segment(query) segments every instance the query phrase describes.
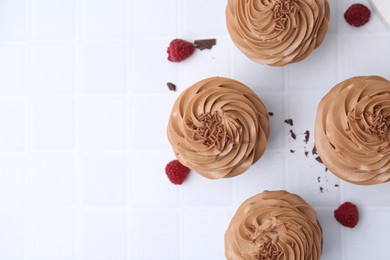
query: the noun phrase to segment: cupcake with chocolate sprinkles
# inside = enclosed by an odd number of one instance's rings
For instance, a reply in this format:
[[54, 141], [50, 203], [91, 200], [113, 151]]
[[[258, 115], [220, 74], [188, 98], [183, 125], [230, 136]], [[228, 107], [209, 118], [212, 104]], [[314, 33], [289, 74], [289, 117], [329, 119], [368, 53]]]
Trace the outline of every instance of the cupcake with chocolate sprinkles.
[[315, 49], [319, 47], [327, 34], [330, 11], [328, 0], [269, 0], [265, 1], [251, 0], [228, 0], [226, 11], [226, 22], [228, 31], [234, 43], [247, 57], [256, 62], [276, 66], [281, 66], [303, 60]]
[[348, 79], [335, 86], [321, 101], [318, 107], [315, 125], [315, 141], [318, 154], [326, 167], [337, 176], [344, 180], [355, 184], [366, 185], [383, 183], [390, 181], [390, 81], [378, 76], [361, 76]]
[[207, 178], [214, 179], [225, 177], [233, 177], [243, 173], [262, 156], [266, 148], [270, 130], [268, 113], [263, 103], [253, 91], [243, 84], [235, 80], [221, 77], [214, 77], [202, 80], [183, 91], [174, 104], [168, 124], [167, 135], [177, 158], [181, 163]]
[[225, 234], [225, 255], [228, 260], [242, 260], [275, 259], [286, 260], [290, 259], [303, 260], [319, 260], [322, 253], [322, 229], [317, 217], [316, 211], [305, 201], [299, 196], [280, 189], [279, 191], [265, 191], [250, 198], [243, 202], [233, 217]]

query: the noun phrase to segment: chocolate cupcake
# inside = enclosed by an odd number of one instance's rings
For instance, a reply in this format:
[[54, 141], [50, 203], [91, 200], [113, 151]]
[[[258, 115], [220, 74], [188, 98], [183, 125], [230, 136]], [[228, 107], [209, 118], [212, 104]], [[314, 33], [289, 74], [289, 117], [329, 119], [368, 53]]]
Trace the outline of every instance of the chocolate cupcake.
[[318, 107], [315, 125], [315, 141], [318, 153], [322, 161], [330, 171], [340, 178], [346, 181], [357, 184], [364, 185], [376, 184], [386, 182], [390, 180], [390, 82], [382, 77], [376, 76], [362, 76], [351, 78], [340, 83], [331, 89], [328, 94], [323, 97]]
[[256, 62], [276, 66], [281, 66], [302, 60], [308, 56], [314, 49], [320, 46], [328, 30], [328, 23], [330, 15], [330, 10], [328, 0], [270, 0], [266, 1], [246, 0], [228, 0], [226, 11], [226, 18], [227, 28], [234, 43], [246, 56]]
[[213, 77], [200, 81], [183, 91], [174, 104], [168, 124], [168, 138], [178, 160], [183, 164], [207, 178], [214, 179], [225, 177], [233, 177], [243, 173], [262, 156], [266, 148], [270, 130], [268, 114], [264, 104], [254, 92], [243, 84], [235, 80], [221, 77]]
[[292, 259], [319, 260], [322, 252], [322, 230], [316, 214], [315, 210], [299, 196], [285, 191], [281, 190], [279, 191], [266, 191], [250, 198], [243, 202], [233, 217], [229, 226], [225, 234], [225, 255], [228, 260], [233, 260], [278, 259], [283, 260]]

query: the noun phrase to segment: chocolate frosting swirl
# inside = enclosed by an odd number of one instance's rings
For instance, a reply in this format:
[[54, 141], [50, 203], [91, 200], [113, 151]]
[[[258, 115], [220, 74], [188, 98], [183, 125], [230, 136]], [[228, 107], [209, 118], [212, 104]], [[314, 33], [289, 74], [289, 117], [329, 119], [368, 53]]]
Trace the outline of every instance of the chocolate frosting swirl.
[[357, 184], [366, 185], [382, 183], [390, 180], [390, 82], [383, 78], [378, 76], [362, 76], [360, 77], [354, 77], [344, 81], [335, 86], [321, 101], [318, 107], [315, 125], [315, 141], [318, 152], [324, 164], [337, 176], [346, 181]]
[[225, 254], [228, 260], [258, 260], [262, 259], [285, 260], [319, 260], [322, 252], [322, 230], [316, 214], [315, 210], [299, 196], [285, 191], [281, 190], [279, 191], [266, 191], [250, 198], [243, 202], [233, 217], [229, 226], [225, 234]]
[[328, 30], [328, 23], [330, 15], [330, 10], [328, 0], [267, 0], [263, 1], [255, 0], [228, 0], [226, 11], [226, 18], [227, 28], [234, 43], [244, 54], [255, 62], [276, 66], [281, 66], [304, 59], [316, 48], [320, 46]]
[[243, 84], [232, 79], [220, 77], [212, 77], [198, 82], [185, 90], [177, 99], [173, 107], [168, 124], [168, 137], [177, 158], [181, 163], [210, 179], [215, 179], [223, 177], [234, 177], [244, 172], [261, 157], [265, 150], [270, 129], [268, 115], [265, 106], [255, 93]]

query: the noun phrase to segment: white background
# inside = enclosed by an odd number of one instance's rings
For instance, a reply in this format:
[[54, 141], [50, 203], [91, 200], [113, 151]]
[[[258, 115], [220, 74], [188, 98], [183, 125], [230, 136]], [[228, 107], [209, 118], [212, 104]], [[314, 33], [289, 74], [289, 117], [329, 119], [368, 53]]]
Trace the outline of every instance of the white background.
[[[322, 45], [303, 62], [278, 68], [255, 64], [240, 53], [231, 42], [225, 26], [225, 0], [167, 0], [163, 1], [109, 0], [0, 0], [0, 260], [121, 260], [128, 259], [175, 260], [224, 260], [224, 233], [233, 214], [243, 200], [266, 189], [285, 189], [299, 194], [316, 209], [324, 232], [323, 260], [389, 259], [388, 253], [390, 221], [390, 184], [362, 187], [340, 181], [317, 162], [311, 153], [306, 157], [305, 150], [311, 152], [314, 142], [312, 137], [316, 108], [321, 97], [337, 83], [351, 76], [375, 74], [390, 78], [390, 33], [374, 13], [369, 23], [360, 28], [353, 28], [344, 22], [343, 13], [353, 0], [331, 0], [331, 21], [328, 35]], [[264, 157], [244, 174], [236, 178], [210, 181], [193, 172], [182, 186], [174, 186], [165, 178], [164, 167], [174, 157], [166, 137], [166, 125], [173, 102], [183, 89], [208, 76], [223, 76], [238, 79], [252, 88], [274, 114], [270, 119], [272, 129], [268, 147]], [[169, 42], [177, 36], [191, 41], [204, 38], [217, 38], [217, 44], [212, 50], [196, 51], [192, 57], [181, 63], [168, 63], [166, 51]], [[343, 201], [353, 201], [360, 209], [361, 219], [355, 230], [342, 227], [333, 219], [333, 210]], [[169, 91], [166, 84], [169, 80], [177, 85], [177, 92]], [[307, 145], [303, 142], [305, 130], [310, 130], [311, 138]], [[290, 127], [282, 121], [288, 118], [294, 119], [294, 126]], [[294, 142], [289, 135], [290, 128], [299, 136]]]

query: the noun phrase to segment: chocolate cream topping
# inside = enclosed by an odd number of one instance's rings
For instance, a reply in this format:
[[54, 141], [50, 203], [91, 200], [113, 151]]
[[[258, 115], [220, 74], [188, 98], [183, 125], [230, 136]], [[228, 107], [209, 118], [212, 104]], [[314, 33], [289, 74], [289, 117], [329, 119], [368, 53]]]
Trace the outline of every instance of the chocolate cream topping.
[[265, 1], [253, 0], [228, 0], [226, 11], [226, 18], [227, 28], [234, 43], [245, 55], [256, 62], [276, 66], [281, 66], [302, 60], [308, 56], [311, 52], [321, 44], [328, 30], [328, 23], [330, 15], [330, 10], [328, 0], [269, 0]]
[[315, 125], [315, 141], [318, 153], [324, 164], [337, 176], [346, 181], [357, 184], [366, 185], [382, 183], [390, 180], [390, 82], [383, 78], [376, 76], [354, 77], [344, 81], [335, 86], [321, 101], [318, 107]]
[[285, 191], [281, 190], [279, 191], [266, 191], [250, 198], [243, 202], [233, 217], [229, 226], [225, 234], [225, 255], [228, 260], [259, 260], [263, 259], [272, 260], [319, 260], [322, 252], [322, 230], [316, 214], [315, 210], [299, 196]]
[[220, 77], [212, 77], [198, 82], [181, 93], [174, 105], [169, 120], [167, 134], [176, 156], [181, 163], [194, 170], [205, 177], [212, 179], [237, 176], [245, 171], [262, 156], [266, 148], [268, 136], [270, 132], [268, 114], [264, 105], [257, 95], [250, 89], [241, 83], [232, 79]]

